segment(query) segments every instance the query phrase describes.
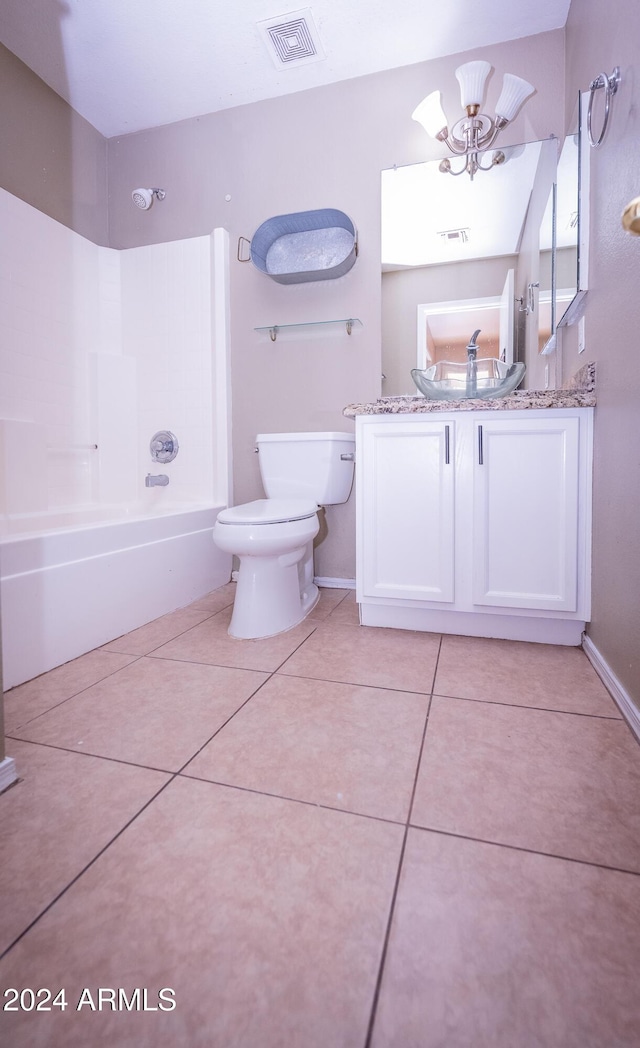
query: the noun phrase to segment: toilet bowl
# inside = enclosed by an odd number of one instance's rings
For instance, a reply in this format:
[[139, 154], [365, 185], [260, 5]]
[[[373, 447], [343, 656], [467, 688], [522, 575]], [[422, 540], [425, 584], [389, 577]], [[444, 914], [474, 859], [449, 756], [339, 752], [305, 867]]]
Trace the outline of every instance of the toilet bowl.
[[263, 499], [222, 511], [215, 522], [213, 538], [218, 547], [237, 556], [240, 561], [234, 605], [229, 631], [230, 635], [240, 638], [266, 637], [288, 630], [305, 618], [318, 600], [318, 590], [313, 581], [313, 540], [319, 529], [317, 506], [308, 500]]
[[213, 530], [213, 539], [217, 546], [239, 558], [236, 595], [228, 634], [240, 638], [264, 638], [291, 629], [307, 616], [318, 600], [318, 590], [313, 580], [313, 541], [320, 528], [318, 506], [346, 502], [352, 487], [354, 435], [345, 433], [259, 434], [256, 441], [260, 455], [260, 470], [267, 497], [221, 511]]

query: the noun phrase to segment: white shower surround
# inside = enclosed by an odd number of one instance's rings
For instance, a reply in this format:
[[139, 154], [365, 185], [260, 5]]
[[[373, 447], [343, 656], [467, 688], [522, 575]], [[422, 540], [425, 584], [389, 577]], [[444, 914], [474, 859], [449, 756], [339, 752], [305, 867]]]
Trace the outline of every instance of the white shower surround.
[[[1, 189], [0, 306], [5, 320], [0, 336], [0, 570], [2, 583], [4, 687], [14, 686], [190, 601], [230, 578], [230, 562], [214, 550], [210, 532], [218, 511], [229, 502], [228, 235], [217, 229], [209, 236], [121, 251], [97, 246]], [[173, 430], [181, 443], [176, 461], [160, 466], [150, 459], [149, 440], [160, 428]], [[146, 489], [144, 481], [147, 473], [167, 473], [170, 486]]]
[[0, 515], [98, 503], [132, 503], [145, 497], [144, 475], [156, 471], [149, 455], [149, 439], [161, 428], [177, 434], [182, 453], [165, 471], [171, 478], [167, 501], [226, 502], [228, 478], [214, 457], [227, 440], [225, 362], [225, 333], [217, 331], [225, 309], [228, 250], [223, 229], [213, 235], [119, 251], [94, 244], [0, 189], [0, 305], [3, 321], [0, 337], [0, 422], [20, 422], [23, 431], [7, 453], [0, 439], [4, 470], [0, 470]]

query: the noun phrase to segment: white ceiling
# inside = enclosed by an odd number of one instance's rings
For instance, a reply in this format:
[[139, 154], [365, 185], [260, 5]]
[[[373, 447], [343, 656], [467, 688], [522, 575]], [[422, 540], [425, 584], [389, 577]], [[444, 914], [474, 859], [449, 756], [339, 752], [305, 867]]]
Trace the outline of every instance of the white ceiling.
[[325, 57], [320, 61], [293, 63], [277, 68], [258, 25], [259, 21], [289, 15], [306, 7], [297, 0], [0, 0], [0, 41], [107, 138], [252, 102], [563, 27], [571, 0], [416, 0], [310, 0], [308, 5]]

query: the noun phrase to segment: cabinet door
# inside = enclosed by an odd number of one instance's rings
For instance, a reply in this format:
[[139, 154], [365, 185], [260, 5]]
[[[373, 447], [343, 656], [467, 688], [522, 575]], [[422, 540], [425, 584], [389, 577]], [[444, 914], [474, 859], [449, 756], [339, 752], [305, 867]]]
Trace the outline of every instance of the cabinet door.
[[357, 457], [362, 469], [359, 473], [359, 533], [362, 546], [359, 561], [361, 596], [451, 602], [454, 598], [454, 520], [454, 421], [366, 423], [361, 426], [362, 444]]
[[476, 450], [474, 474], [474, 541], [473, 602], [478, 605], [569, 611], [577, 610], [577, 576], [579, 492], [579, 449], [580, 423], [578, 418], [515, 419], [506, 417], [494, 420], [478, 420], [475, 424]]

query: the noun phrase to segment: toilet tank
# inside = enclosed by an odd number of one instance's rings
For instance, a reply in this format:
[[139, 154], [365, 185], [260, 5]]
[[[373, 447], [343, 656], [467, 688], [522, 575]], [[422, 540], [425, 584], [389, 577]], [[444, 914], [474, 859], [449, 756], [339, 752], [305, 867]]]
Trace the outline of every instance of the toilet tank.
[[284, 433], [258, 434], [256, 441], [258, 447], [260, 470], [266, 495], [270, 498], [311, 498], [319, 505], [331, 505], [344, 503], [348, 500], [353, 482], [354, 468], [355, 434], [343, 432], [312, 432], [308, 433]]

